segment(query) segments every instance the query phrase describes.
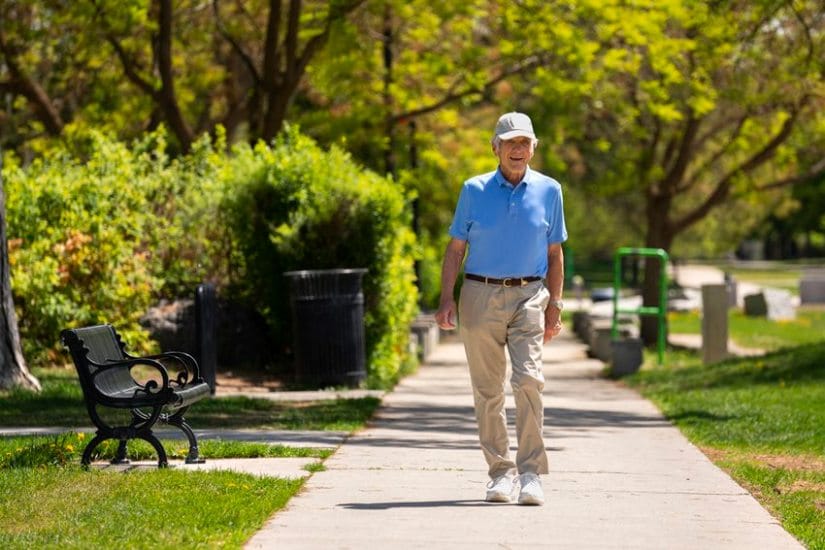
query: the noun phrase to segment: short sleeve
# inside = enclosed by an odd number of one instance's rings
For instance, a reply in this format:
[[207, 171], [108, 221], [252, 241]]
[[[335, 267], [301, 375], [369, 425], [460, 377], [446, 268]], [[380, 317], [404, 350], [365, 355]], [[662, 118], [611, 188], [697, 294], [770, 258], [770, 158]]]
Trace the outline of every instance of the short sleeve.
[[547, 240], [548, 244], [560, 243], [566, 241], [568, 237], [564, 218], [562, 193], [560, 187], [557, 187], [557, 191], [551, 205], [548, 209], [550, 214], [549, 224], [547, 230]]
[[469, 232], [471, 223], [470, 216], [470, 193], [467, 185], [463, 185], [455, 211], [453, 221], [448, 232], [451, 237], [465, 241], [469, 240]]

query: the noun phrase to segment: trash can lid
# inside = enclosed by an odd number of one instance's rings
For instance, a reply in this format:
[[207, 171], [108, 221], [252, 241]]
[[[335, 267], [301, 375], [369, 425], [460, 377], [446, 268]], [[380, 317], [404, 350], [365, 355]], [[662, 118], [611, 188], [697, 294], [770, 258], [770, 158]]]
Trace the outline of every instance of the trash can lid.
[[301, 270], [284, 272], [283, 275], [289, 277], [305, 277], [317, 275], [341, 275], [356, 274], [363, 275], [369, 270], [365, 268], [340, 268], [338, 269], [305, 270]]

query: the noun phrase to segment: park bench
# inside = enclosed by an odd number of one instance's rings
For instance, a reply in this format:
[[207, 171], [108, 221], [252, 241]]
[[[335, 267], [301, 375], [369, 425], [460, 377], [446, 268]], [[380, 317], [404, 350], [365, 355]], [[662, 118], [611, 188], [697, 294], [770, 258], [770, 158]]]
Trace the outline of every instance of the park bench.
[[200, 376], [198, 364], [190, 355], [180, 352], [166, 352], [158, 355], [137, 357], [126, 354], [124, 342], [110, 324], [63, 330], [61, 336], [62, 342], [69, 350], [78, 373], [88, 413], [97, 430], [96, 434], [83, 451], [81, 464], [89, 466], [94, 449], [106, 439], [117, 439], [119, 444], [113, 463], [129, 463], [126, 457], [127, 443], [130, 439], [142, 439], [151, 444], [158, 454], [158, 467], [166, 467], [168, 463], [165, 449], [151, 430], [156, 422], [160, 421], [176, 427], [183, 431], [190, 443], [186, 463], [201, 463], [195, 434], [182, 416], [192, 404], [210, 395], [210, 387]]

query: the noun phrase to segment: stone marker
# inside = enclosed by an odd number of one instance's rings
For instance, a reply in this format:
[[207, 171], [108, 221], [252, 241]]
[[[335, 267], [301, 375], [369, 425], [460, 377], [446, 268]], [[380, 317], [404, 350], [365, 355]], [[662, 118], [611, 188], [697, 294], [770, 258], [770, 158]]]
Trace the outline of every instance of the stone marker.
[[767, 288], [758, 293], [744, 296], [744, 313], [749, 316], [757, 316], [766, 317], [771, 320], [792, 320], [796, 318], [796, 309], [793, 303], [793, 298], [789, 291], [778, 289]]
[[762, 317], [767, 316], [767, 303], [764, 294], [762, 292], [754, 294], [749, 294], [744, 296], [744, 313], [748, 316], [760, 316]]
[[737, 306], [738, 300], [738, 285], [736, 279], [726, 272], [724, 276], [724, 280], [727, 288], [728, 294], [728, 307], [733, 308]]
[[619, 340], [611, 341], [611, 373], [616, 377], [634, 373], [639, 369], [643, 361], [643, 341], [639, 338], [626, 338]]
[[818, 270], [814, 271], [804, 272], [800, 280], [799, 286], [800, 304], [806, 304], [814, 303], [817, 304], [825, 303], [825, 271]]
[[438, 345], [440, 340], [440, 331], [433, 315], [429, 314], [421, 314], [415, 319], [411, 325], [411, 339], [415, 345], [414, 347], [420, 361], [426, 361]]
[[796, 309], [793, 303], [793, 299], [790, 292], [782, 289], [767, 288], [763, 290], [767, 307], [767, 315], [768, 319], [776, 321], [781, 320], [792, 320], [796, 319]]
[[702, 302], [703, 306], [702, 315], [702, 355], [704, 364], [712, 364], [728, 358], [727, 344], [728, 340], [728, 287], [723, 284], [702, 285]]

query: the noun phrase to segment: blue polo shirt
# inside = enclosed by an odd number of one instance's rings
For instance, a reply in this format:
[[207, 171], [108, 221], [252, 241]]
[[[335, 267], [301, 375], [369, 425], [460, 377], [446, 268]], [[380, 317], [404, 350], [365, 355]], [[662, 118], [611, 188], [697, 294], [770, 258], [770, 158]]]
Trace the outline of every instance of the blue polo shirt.
[[558, 182], [528, 167], [523, 180], [515, 187], [506, 180], [500, 170], [474, 177], [465, 182], [461, 191], [449, 235], [454, 238], [468, 242], [469, 248], [464, 272], [495, 278], [536, 276], [545, 277], [547, 272], [547, 249], [549, 244], [564, 242], [567, 238], [563, 209], [561, 186]]

